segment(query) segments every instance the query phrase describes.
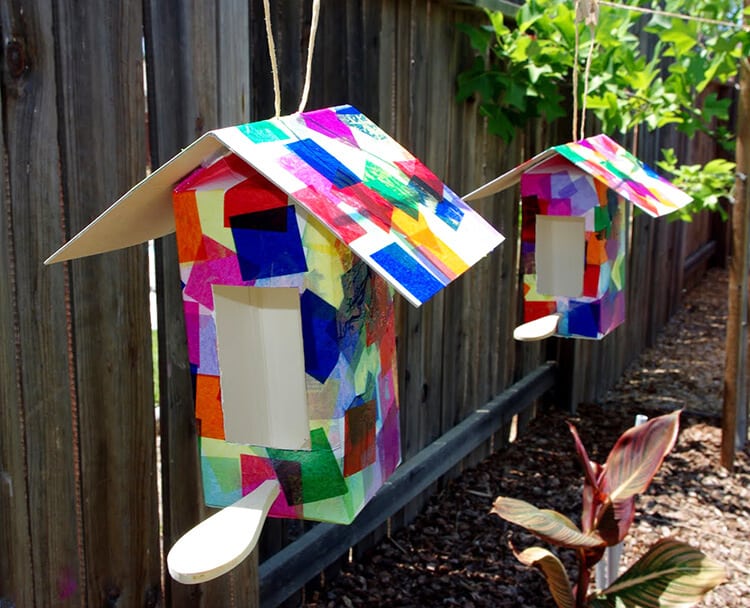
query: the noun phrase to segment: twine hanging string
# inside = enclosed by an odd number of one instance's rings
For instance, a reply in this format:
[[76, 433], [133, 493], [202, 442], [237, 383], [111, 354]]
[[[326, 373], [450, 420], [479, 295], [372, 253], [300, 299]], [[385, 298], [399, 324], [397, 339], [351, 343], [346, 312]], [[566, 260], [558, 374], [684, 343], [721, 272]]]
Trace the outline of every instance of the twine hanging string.
[[[575, 9], [575, 45], [574, 60], [573, 83], [574, 112], [573, 121], [573, 141], [585, 138], [586, 107], [588, 91], [589, 91], [590, 71], [595, 43], [595, 27], [598, 22], [599, 10], [599, 0], [576, 0]], [[578, 132], [578, 103], [577, 99], [578, 89], [579, 51], [580, 41], [578, 29], [578, 25], [581, 21], [589, 27], [590, 41], [583, 78], [584, 82], [584, 87], [581, 104], [580, 132]]]
[[311, 83], [312, 63], [315, 41], [319, 19], [320, 5], [320, 0], [313, 0], [311, 27], [308, 43], [306, 70], [304, 85], [299, 107], [298, 112], [303, 112], [307, 102]]
[[584, 2], [584, 8], [586, 12], [584, 16], [584, 23], [589, 26], [590, 38], [590, 44], [588, 52], [584, 74], [584, 87], [582, 103], [580, 140], [585, 137], [586, 107], [590, 81], [590, 72], [593, 54], [596, 43], [595, 34], [595, 29], [598, 22], [599, 12], [599, 0], [589, 0], [589, 2]]
[[572, 80], [573, 112], [572, 123], [572, 135], [571, 140], [576, 141], [578, 137], [578, 90], [579, 68], [579, 49], [580, 45], [579, 28], [580, 0], [576, 0], [575, 5], [574, 30], [575, 36]]
[[[281, 99], [279, 81], [279, 75], [276, 52], [271, 23], [270, 8], [270, 0], [263, 0], [267, 39], [273, 79], [275, 117], [279, 117], [281, 113]], [[311, 83], [312, 63], [316, 35], [318, 26], [320, 9], [320, 0], [313, 0], [311, 27], [308, 43], [305, 78], [300, 102], [298, 112], [303, 112], [307, 102]]]
[[267, 39], [273, 79], [274, 95], [274, 103], [275, 117], [279, 117], [281, 112], [281, 101], [278, 69], [276, 57], [276, 52], [271, 23], [270, 9], [269, 0], [263, 0], [265, 16], [265, 20]]

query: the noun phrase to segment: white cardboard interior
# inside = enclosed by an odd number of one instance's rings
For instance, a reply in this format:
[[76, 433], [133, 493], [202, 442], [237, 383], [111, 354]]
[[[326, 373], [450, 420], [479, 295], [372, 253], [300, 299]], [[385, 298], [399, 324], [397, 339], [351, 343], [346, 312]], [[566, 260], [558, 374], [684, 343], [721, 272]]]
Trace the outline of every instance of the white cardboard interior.
[[309, 418], [307, 408], [303, 343], [299, 293], [297, 288], [280, 288], [213, 285], [216, 325], [225, 435], [228, 442], [296, 450], [310, 448]]
[[537, 285], [537, 290], [540, 294], [569, 297], [580, 297], [583, 291], [583, 281], [585, 261], [585, 221], [583, 217], [536, 215], [536, 250], [535, 254]]

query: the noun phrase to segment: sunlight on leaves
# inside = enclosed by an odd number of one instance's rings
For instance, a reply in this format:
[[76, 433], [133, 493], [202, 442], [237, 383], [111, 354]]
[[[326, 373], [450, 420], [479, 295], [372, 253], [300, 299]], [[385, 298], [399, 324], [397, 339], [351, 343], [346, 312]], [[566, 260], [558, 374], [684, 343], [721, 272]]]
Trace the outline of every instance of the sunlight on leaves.
[[549, 589], [558, 608], [574, 608], [575, 602], [570, 582], [562, 562], [550, 551], [540, 547], [531, 547], [519, 553], [514, 551], [516, 558], [525, 565], [535, 567], [541, 570], [548, 584]]
[[605, 542], [595, 534], [585, 534], [569, 519], [556, 511], [544, 509], [539, 509], [524, 501], [505, 497], [499, 497], [495, 500], [491, 512], [510, 522], [521, 526], [532, 532], [542, 539], [559, 546], [573, 548], [591, 548], [603, 546]]
[[726, 573], [722, 565], [706, 556], [700, 551], [684, 543], [671, 539], [663, 539], [650, 548], [633, 566], [604, 591], [598, 592], [590, 598], [590, 606], [601, 608], [640, 607], [645, 608], [684, 608], [694, 605], [709, 591], [726, 580]]

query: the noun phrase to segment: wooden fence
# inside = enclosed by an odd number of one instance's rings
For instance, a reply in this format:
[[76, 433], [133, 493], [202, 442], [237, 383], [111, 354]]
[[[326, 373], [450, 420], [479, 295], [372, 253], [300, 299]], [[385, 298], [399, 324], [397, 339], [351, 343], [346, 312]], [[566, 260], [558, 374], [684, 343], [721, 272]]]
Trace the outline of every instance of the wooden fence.
[[[0, 130], [4, 166], [0, 221], [0, 262], [5, 270], [0, 301], [0, 607], [91, 606], [257, 606], [257, 552], [228, 576], [200, 586], [182, 586], [164, 576], [163, 550], [208, 513], [202, 501], [174, 238], [157, 241], [156, 271], [159, 302], [160, 469], [155, 438], [147, 252], [144, 246], [46, 268], [40, 262], [143, 176], [208, 129], [271, 116], [273, 100], [261, 0], [129, 0], [81, 3], [70, 0], [6, 0], [0, 8], [3, 60]], [[540, 124], [507, 147], [486, 133], [473, 103], [455, 103], [455, 74], [471, 61], [467, 43], [455, 30], [456, 22], [481, 20], [481, 14], [433, 0], [341, 0], [323, 3], [309, 108], [350, 102], [410, 149], [458, 192], [466, 192], [560, 138]], [[504, 245], [420, 310], [400, 303], [398, 339], [404, 458], [408, 460], [545, 360], [548, 345], [516, 345], [510, 336], [517, 319], [517, 209], [512, 191], [479, 204], [477, 209], [507, 237]], [[639, 287], [630, 299], [627, 325], [602, 343], [562, 342], [556, 347], [569, 379], [565, 395], [573, 403], [598, 396], [618, 375], [633, 355], [650, 342], [679, 302], [687, 238], [684, 225], [638, 219], [634, 222], [631, 278], [637, 275]], [[284, 113], [295, 111], [299, 99], [310, 19], [309, 0], [279, 0], [272, 2]], [[307, 527], [297, 522], [273, 521], [266, 526], [260, 554], [264, 560]], [[425, 501], [424, 494], [392, 519], [394, 527], [411, 519]], [[489, 452], [486, 441], [465, 463], [474, 462]]]

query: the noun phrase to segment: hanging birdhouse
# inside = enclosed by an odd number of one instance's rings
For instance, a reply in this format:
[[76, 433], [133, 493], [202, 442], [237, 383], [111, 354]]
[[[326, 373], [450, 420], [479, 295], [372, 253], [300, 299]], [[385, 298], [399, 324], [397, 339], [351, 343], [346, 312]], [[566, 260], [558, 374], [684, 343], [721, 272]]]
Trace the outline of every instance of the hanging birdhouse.
[[625, 320], [626, 237], [624, 204], [631, 203], [653, 217], [659, 217], [687, 205], [692, 199], [605, 135], [599, 135], [572, 143], [552, 147], [464, 197], [473, 200], [496, 193], [519, 182], [522, 205], [521, 234], [521, 264], [523, 275], [524, 323], [513, 335], [518, 339], [536, 339], [552, 335], [580, 338], [601, 339]]
[[[195, 389], [195, 411], [199, 424], [203, 486], [207, 505], [224, 507], [260, 492], [252, 502], [261, 524], [265, 510], [271, 516], [349, 524], [400, 463], [399, 418], [395, 341], [394, 290], [419, 307], [498, 245], [504, 238], [440, 181], [430, 170], [354, 107], [340, 106], [212, 131], [195, 142], [131, 190], [47, 261], [57, 262], [126, 247], [176, 231], [190, 366]], [[170, 572], [180, 580], [198, 582], [227, 571], [227, 561], [189, 571], [170, 559]], [[187, 550], [192, 560], [200, 557], [202, 539]], [[231, 526], [218, 534], [243, 535]], [[250, 549], [245, 545], [238, 550], [237, 562]]]

